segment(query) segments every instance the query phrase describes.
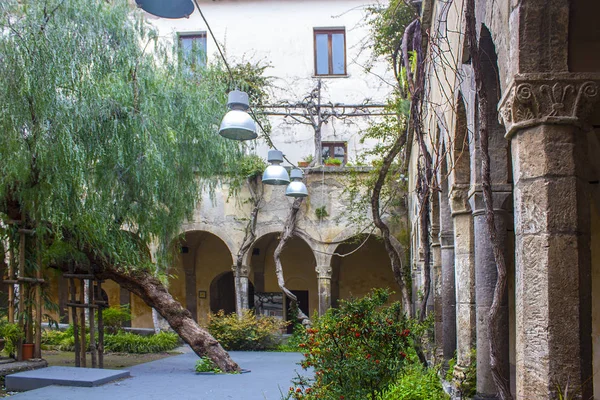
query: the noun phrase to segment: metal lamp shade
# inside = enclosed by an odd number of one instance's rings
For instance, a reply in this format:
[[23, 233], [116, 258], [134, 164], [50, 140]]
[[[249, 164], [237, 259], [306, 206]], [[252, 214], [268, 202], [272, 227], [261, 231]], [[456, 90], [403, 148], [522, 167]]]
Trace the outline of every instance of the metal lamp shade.
[[262, 181], [264, 184], [275, 185], [288, 185], [290, 182], [289, 176], [286, 170], [283, 166], [279, 165], [269, 165], [265, 170], [263, 174]]
[[286, 196], [293, 197], [307, 197], [308, 193], [307, 189], [305, 185], [302, 181], [303, 177], [303, 172], [299, 169], [296, 168], [291, 171], [290, 176], [292, 181], [286, 189]]
[[137, 5], [145, 11], [156, 16], [165, 18], [176, 19], [190, 16], [194, 11], [194, 5], [192, 1], [193, 0], [136, 0]]
[[308, 193], [306, 185], [301, 181], [293, 181], [287, 186], [285, 195], [287, 196], [296, 198], [301, 197], [307, 197]]
[[224, 117], [220, 125], [219, 134], [228, 139], [244, 141], [245, 140], [251, 140], [257, 138], [256, 127], [255, 121], [253, 120], [249, 114], [244, 111], [238, 110], [230, 110]]

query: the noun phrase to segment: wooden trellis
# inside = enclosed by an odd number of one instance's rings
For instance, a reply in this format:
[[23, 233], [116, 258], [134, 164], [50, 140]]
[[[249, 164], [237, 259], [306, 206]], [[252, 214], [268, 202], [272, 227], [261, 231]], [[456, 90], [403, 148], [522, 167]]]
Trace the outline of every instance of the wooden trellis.
[[[41, 329], [43, 309], [41, 285], [45, 283], [42, 274], [41, 243], [37, 241], [36, 256], [37, 266], [34, 277], [28, 275], [25, 267], [27, 235], [33, 236], [36, 231], [24, 228], [25, 221], [4, 221], [11, 226], [19, 226], [18, 255], [18, 264], [15, 253], [16, 247], [14, 239], [9, 241], [9, 258], [7, 278], [2, 281], [8, 285], [8, 321], [14, 323], [16, 317], [20, 328], [25, 334], [25, 343], [34, 343], [34, 358], [41, 358]], [[89, 310], [90, 351], [92, 368], [103, 368], [104, 330], [102, 311], [107, 305], [103, 299], [96, 299], [96, 293], [101, 294], [103, 281], [95, 277], [91, 268], [92, 273], [75, 273], [75, 267], [72, 263], [67, 274], [62, 275], [69, 280], [71, 298], [67, 305], [72, 311], [72, 320], [74, 328], [75, 344], [75, 366], [80, 367], [86, 367], [86, 322], [85, 309]], [[25, 300], [31, 287], [35, 287], [35, 300], [34, 305], [28, 304]], [[17, 346], [17, 360], [23, 360], [22, 341]], [[15, 285], [18, 285], [19, 303], [19, 313], [15, 313], [16, 303]], [[98, 340], [96, 340], [95, 313], [98, 310]], [[34, 340], [33, 333], [33, 322], [36, 326]], [[33, 321], [33, 306], [35, 307], [35, 321]], [[28, 324], [24, 323], [26, 313]], [[87, 301], [84, 297], [87, 289]], [[77, 287], [81, 288], [77, 294]]]
[[[18, 226], [19, 241], [18, 258], [18, 267], [15, 255], [14, 241], [10, 240], [9, 249], [9, 258], [7, 278], [2, 281], [8, 285], [8, 322], [15, 323], [15, 309], [16, 297], [14, 284], [19, 286], [19, 303], [20, 309], [18, 315], [18, 323], [19, 327], [25, 334], [25, 343], [34, 343], [33, 358], [41, 358], [41, 329], [42, 315], [41, 284], [46, 283], [42, 276], [40, 243], [37, 243], [38, 247], [37, 255], [36, 259], [37, 265], [35, 277], [27, 276], [25, 265], [26, 260], [25, 257], [27, 235], [31, 236], [35, 234], [34, 230], [25, 228], [25, 221], [8, 220], [4, 222], [10, 226]], [[35, 323], [36, 327], [35, 332], [35, 340], [33, 336], [33, 310], [31, 306], [26, 304], [25, 300], [26, 294], [32, 286], [35, 287], [35, 302], [36, 316]], [[23, 339], [17, 346], [17, 360], [23, 360], [22, 346]], [[25, 313], [29, 322], [25, 325]]]
[[[88, 315], [90, 338], [91, 368], [104, 368], [103, 352], [104, 346], [104, 327], [102, 309], [106, 307], [106, 302], [102, 299], [96, 299], [96, 294], [101, 298], [102, 288], [102, 280], [97, 279], [93, 273], [87, 274], [75, 273], [72, 265], [68, 274], [64, 274], [63, 277], [69, 280], [70, 296], [70, 300], [66, 305], [71, 308], [72, 321], [74, 326], [75, 348], [75, 367], [86, 367], [86, 321], [85, 310], [88, 309]], [[98, 317], [98, 337], [96, 341], [95, 317], [96, 310]], [[87, 285], [87, 303], [85, 297], [86, 287]], [[81, 288], [77, 294], [77, 287]]]

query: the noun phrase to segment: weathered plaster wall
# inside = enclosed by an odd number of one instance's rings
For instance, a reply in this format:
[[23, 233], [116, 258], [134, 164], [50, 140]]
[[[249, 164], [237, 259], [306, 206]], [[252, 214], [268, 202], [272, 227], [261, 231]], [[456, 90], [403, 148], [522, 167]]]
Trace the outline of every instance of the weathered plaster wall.
[[231, 255], [224, 243], [218, 237], [211, 235], [205, 235], [201, 243], [196, 250], [196, 260], [195, 264], [196, 276], [196, 299], [198, 290], [206, 291], [208, 295], [206, 299], [197, 299], [198, 303], [198, 308], [197, 315], [198, 321], [205, 321], [207, 315], [210, 310], [210, 296], [214, 295], [210, 290], [211, 283], [216, 277], [225, 272], [231, 271], [231, 267], [233, 262]]
[[108, 296], [109, 307], [118, 307], [120, 304], [120, 286], [112, 280], [107, 280], [102, 283], [102, 288]]
[[[313, 28], [334, 27], [346, 27], [347, 76], [323, 78], [323, 102], [354, 104], [361, 103], [367, 99], [374, 103], [384, 102], [390, 88], [381, 78], [393, 80], [392, 74], [381, 61], [373, 63], [370, 74], [365, 73], [364, 66], [370, 65], [370, 50], [366, 46], [369, 36], [368, 25], [364, 23], [366, 2], [357, 0], [335, 1], [310, 0], [306, 1], [285, 1], [255, 0], [251, 1], [221, 1], [217, 2], [201, 1], [200, 5], [218, 41], [223, 44], [229, 62], [260, 61], [270, 66], [264, 74], [273, 78], [272, 102], [286, 101], [295, 102], [301, 101], [315, 86]], [[281, 117], [271, 117], [273, 142], [295, 163], [314, 151], [313, 128], [295, 123], [291, 125]], [[353, 118], [352, 122], [335, 119], [323, 127], [323, 141], [348, 141], [349, 160], [355, 159], [359, 151], [373, 146], [376, 141], [368, 140], [363, 144], [359, 141], [358, 131], [368, 125], [365, 118]], [[172, 40], [175, 33], [208, 31], [197, 11], [187, 19], [169, 20], [146, 16], [157, 27], [163, 40]], [[209, 62], [218, 58], [214, 41], [209, 36], [206, 43]], [[256, 154], [267, 155], [268, 145], [259, 139], [256, 144]]]
[[142, 328], [154, 328], [152, 316], [152, 309], [146, 305], [144, 301], [137, 296], [133, 294], [131, 296], [131, 306], [132, 326]]
[[[389, 258], [382, 241], [375, 238], [371, 237], [361, 246], [363, 242], [347, 244], [342, 244], [336, 249], [336, 253], [343, 254], [351, 254], [345, 257], [334, 256], [332, 262], [337, 270], [337, 284], [339, 287], [339, 298], [346, 299], [353, 297], [357, 298], [366, 295], [372, 288], [388, 288], [396, 293], [391, 296], [390, 301], [400, 301], [401, 296], [394, 279]], [[333, 285], [337, 285], [334, 281]]]

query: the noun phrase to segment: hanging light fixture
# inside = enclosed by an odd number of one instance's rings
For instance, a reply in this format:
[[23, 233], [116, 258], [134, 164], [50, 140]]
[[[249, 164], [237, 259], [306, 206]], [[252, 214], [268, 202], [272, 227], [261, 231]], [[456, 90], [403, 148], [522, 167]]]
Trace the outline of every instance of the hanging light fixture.
[[137, 6], [149, 13], [159, 17], [175, 19], [182, 18], [187, 18], [194, 12], [194, 3], [190, 0], [172, 0], [168, 1], [162, 0], [136, 0]]
[[289, 175], [284, 167], [280, 165], [283, 161], [283, 153], [278, 150], [269, 150], [268, 155], [268, 160], [271, 164], [265, 170], [263, 174], [262, 181], [263, 183], [271, 185], [286, 185], [290, 183]]
[[238, 90], [234, 90], [229, 93], [227, 106], [231, 109], [224, 117], [220, 125], [219, 134], [228, 139], [244, 141], [254, 139], [257, 137], [255, 121], [251, 117], [246, 111], [249, 107], [248, 94]]
[[303, 172], [299, 169], [296, 168], [291, 171], [290, 176], [292, 182], [287, 186], [285, 196], [298, 198], [299, 197], [307, 197], [308, 193], [306, 185], [302, 182], [303, 176]]

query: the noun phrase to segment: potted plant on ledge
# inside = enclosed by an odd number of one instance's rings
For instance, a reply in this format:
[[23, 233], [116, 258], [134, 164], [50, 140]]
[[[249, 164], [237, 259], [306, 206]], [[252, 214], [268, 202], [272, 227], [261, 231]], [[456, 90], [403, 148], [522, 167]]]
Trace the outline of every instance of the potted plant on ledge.
[[331, 166], [338, 167], [342, 165], [342, 161], [340, 159], [329, 157], [330, 158], [326, 158], [324, 161], [325, 166]]
[[305, 157], [302, 159], [303, 160], [298, 162], [298, 167], [304, 168], [308, 167], [313, 160], [313, 155], [309, 155]]

